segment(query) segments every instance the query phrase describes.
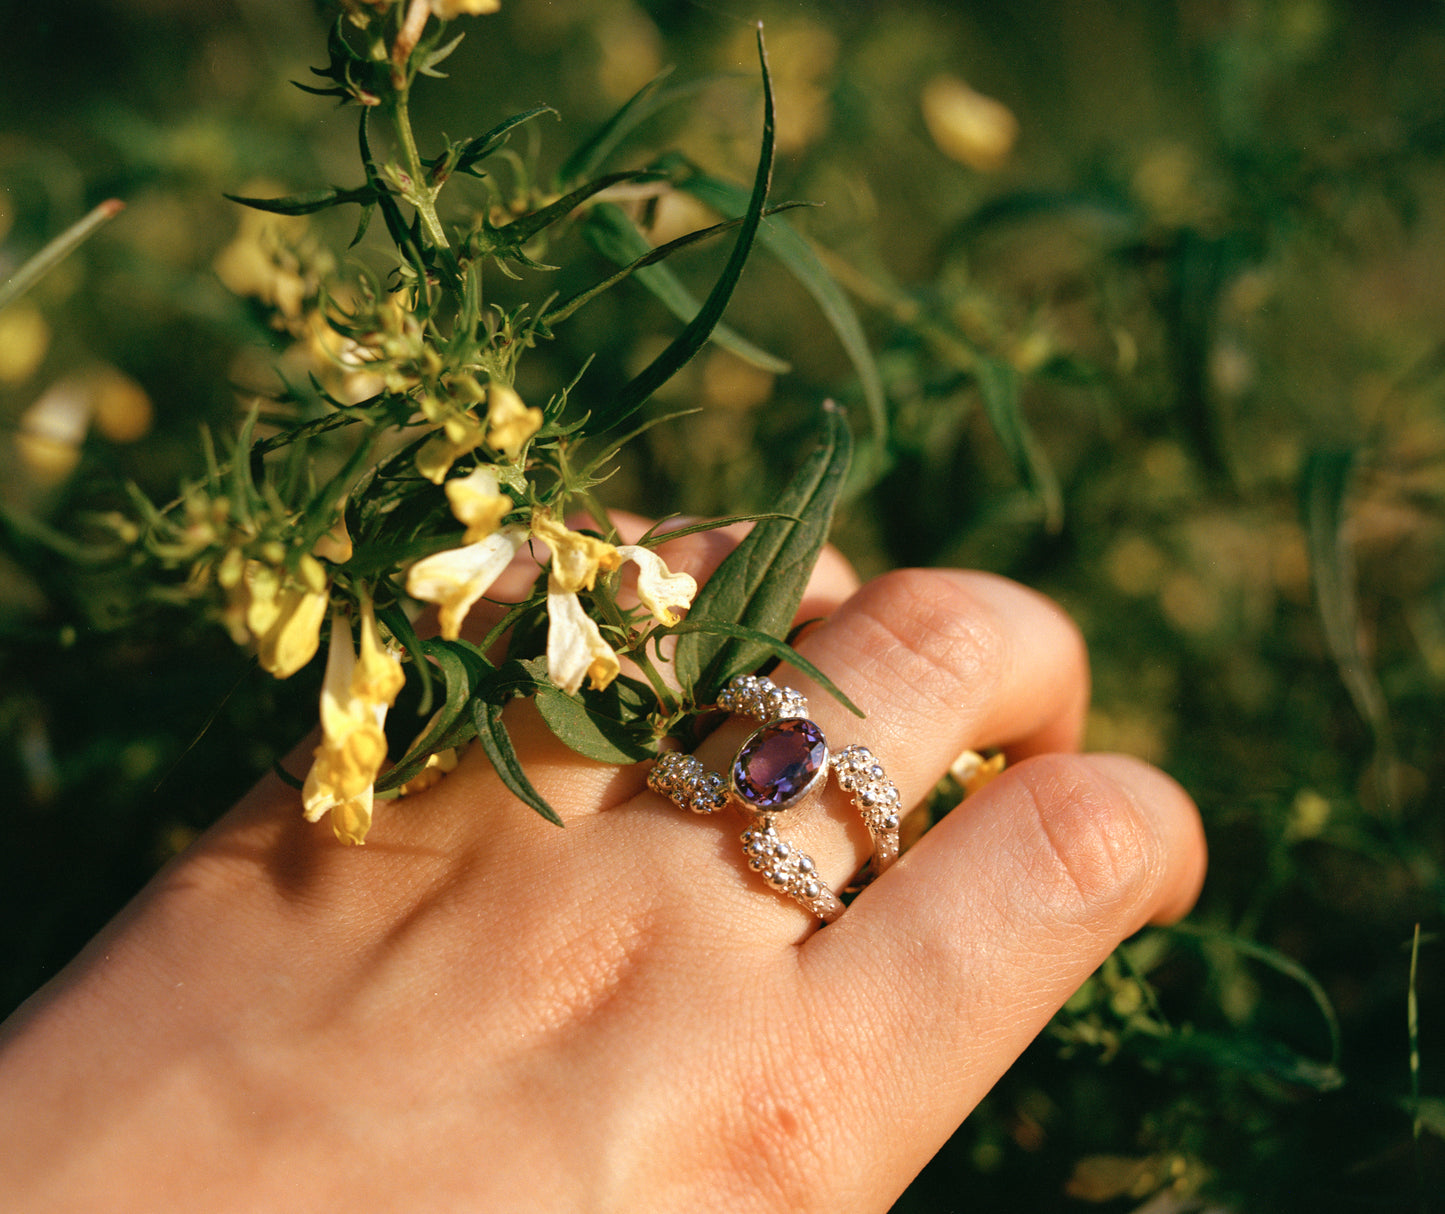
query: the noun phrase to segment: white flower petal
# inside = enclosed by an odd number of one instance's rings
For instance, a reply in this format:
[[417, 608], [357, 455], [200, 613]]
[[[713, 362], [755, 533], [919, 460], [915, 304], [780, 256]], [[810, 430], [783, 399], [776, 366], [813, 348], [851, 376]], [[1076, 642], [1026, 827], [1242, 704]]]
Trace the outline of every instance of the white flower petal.
[[437, 553], [415, 563], [407, 573], [407, 590], [413, 597], [440, 605], [440, 624], [442, 635], [448, 639], [456, 639], [460, 632], [461, 623], [474, 604], [491, 586], [511, 562], [528, 536], [524, 528], [507, 528], [473, 544]]
[[602, 637], [597, 624], [587, 615], [575, 593], [555, 589], [549, 580], [547, 603], [549, 621], [547, 656], [549, 677], [556, 686], [569, 693], [578, 692], [585, 677], [595, 689], [605, 687], [618, 675], [619, 663], [615, 653]]
[[659, 623], [669, 626], [677, 623], [681, 616], [675, 608], [688, 609], [698, 591], [696, 580], [686, 573], [672, 573], [656, 553], [650, 549], [635, 545], [622, 545], [615, 550], [625, 560], [633, 561], [638, 567], [637, 591], [639, 598]]

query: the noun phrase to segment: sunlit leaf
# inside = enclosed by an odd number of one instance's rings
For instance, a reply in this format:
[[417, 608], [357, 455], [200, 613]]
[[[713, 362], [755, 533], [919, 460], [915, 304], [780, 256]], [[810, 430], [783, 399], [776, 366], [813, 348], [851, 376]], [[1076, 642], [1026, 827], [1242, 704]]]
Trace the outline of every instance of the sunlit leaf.
[[700, 630], [704, 624], [740, 625], [775, 638], [787, 637], [830, 527], [832, 513], [847, 474], [851, 452], [851, 438], [843, 412], [830, 403], [823, 411], [824, 438], [776, 501], [778, 513], [796, 517], [759, 522], [703, 585], [689, 612], [688, 621], [696, 630], [679, 638], [675, 658], [677, 676], [683, 686], [693, 688], [700, 702], [711, 702], [722, 685], [735, 675], [752, 671], [774, 651], [768, 644]]

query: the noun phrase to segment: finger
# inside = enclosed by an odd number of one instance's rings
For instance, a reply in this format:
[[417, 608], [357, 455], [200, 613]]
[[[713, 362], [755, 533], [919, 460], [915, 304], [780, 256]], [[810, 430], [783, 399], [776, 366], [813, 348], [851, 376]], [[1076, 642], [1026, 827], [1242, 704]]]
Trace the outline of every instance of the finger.
[[[1137, 760], [1116, 756], [1047, 756], [1007, 771], [945, 820], [862, 894], [836, 924], [809, 939], [799, 954], [808, 997], [808, 1039], [828, 1043], [817, 1063], [836, 1092], [835, 1107], [853, 1107], [841, 1149], [886, 1146], [899, 1188], [921, 1167], [1058, 1009], [1119, 942], [1149, 921], [1169, 921], [1185, 913], [1199, 892], [1205, 865], [1205, 845], [1198, 814], [1186, 794], [1169, 778]], [[870, 1077], [860, 1104], [857, 1075]]]
[[[1010, 581], [985, 574], [938, 570], [909, 570], [886, 575], [869, 583], [801, 641], [798, 649], [861, 707], [867, 716], [859, 721], [803, 673], [785, 666], [771, 677], [803, 692], [833, 752], [852, 742], [868, 746], [898, 788], [904, 808], [919, 802], [963, 749], [1003, 745], [1019, 755], [1077, 746], [1088, 696], [1087, 657], [1077, 629], [1051, 601]], [[836, 788], [787, 827], [788, 841], [808, 853], [834, 889], [852, 877], [867, 856], [871, 842], [856, 810]], [[726, 772], [741, 741], [756, 723], [734, 720], [705, 741], [697, 753], [709, 769]]]

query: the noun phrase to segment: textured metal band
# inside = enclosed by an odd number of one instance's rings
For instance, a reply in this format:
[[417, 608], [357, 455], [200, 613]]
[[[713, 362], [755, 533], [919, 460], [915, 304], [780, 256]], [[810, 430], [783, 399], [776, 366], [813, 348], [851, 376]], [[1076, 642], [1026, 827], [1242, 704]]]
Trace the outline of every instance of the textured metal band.
[[[843, 912], [843, 903], [818, 875], [815, 861], [779, 835], [771, 814], [748, 805], [755, 818], [740, 837], [749, 867], [760, 874], [768, 885], [790, 897], [825, 922], [832, 922]], [[878, 876], [899, 854], [900, 795], [871, 751], [857, 744], [830, 755], [827, 764], [863, 819], [873, 842], [873, 855], [860, 884]], [[648, 786], [683, 809], [702, 814], [714, 814], [734, 802], [727, 778], [709, 770], [695, 756], [670, 752], [660, 757], [648, 776]], [[810, 719], [806, 698], [792, 688], [777, 685], [767, 678], [745, 675], [732, 679], [719, 696], [718, 707], [767, 725], [786, 720]]]
[[[748, 866], [759, 874], [771, 887], [787, 895], [825, 922], [833, 922], [845, 909], [837, 896], [819, 877], [813, 859], [779, 836], [769, 815], [760, 815], [740, 836]], [[648, 775], [648, 788], [668, 798], [679, 807], [697, 813], [712, 814], [731, 804], [726, 782], [719, 774], [707, 771], [701, 761], [690, 755], [669, 752], [661, 757]]]

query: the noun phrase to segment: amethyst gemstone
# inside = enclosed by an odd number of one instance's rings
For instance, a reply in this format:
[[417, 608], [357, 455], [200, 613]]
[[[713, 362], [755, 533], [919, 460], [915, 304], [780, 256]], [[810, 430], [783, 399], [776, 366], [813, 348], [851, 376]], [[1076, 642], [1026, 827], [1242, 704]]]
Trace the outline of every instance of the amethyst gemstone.
[[732, 767], [732, 782], [740, 798], [759, 811], [766, 812], [785, 809], [805, 795], [826, 771], [828, 750], [821, 730], [811, 720], [797, 718], [778, 721], [757, 730], [740, 749]]

